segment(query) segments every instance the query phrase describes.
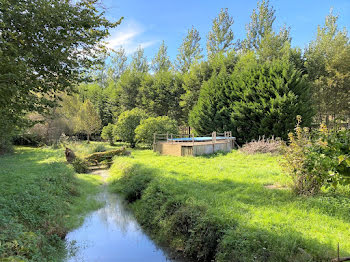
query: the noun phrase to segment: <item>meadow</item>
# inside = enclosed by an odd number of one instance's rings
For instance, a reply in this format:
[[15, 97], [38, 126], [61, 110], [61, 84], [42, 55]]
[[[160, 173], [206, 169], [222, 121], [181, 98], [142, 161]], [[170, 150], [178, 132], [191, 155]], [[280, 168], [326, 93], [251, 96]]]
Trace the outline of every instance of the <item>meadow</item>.
[[65, 163], [64, 148], [54, 149], [47, 147], [40, 148], [16, 147], [14, 154], [0, 156], [0, 183], [1, 187], [0, 194], [0, 261], [61, 261], [66, 252], [64, 238], [67, 232], [81, 224], [86, 213], [102, 205], [91, 197], [100, 190], [101, 180], [99, 176], [93, 176], [85, 174], [76, 174], [71, 166]]
[[315, 197], [295, 196], [288, 187], [290, 181], [281, 168], [283, 163], [280, 157], [267, 154], [247, 155], [238, 151], [227, 154], [197, 157], [183, 157], [161, 156], [149, 150], [134, 150], [131, 157], [118, 157], [111, 168], [110, 189], [114, 192], [122, 193], [130, 204], [138, 220], [153, 236], [158, 241], [167, 244], [174, 250], [196, 261], [328, 261], [336, 256], [337, 245], [340, 244], [340, 256], [350, 255], [350, 201], [349, 188], [340, 188], [336, 190], [324, 190]]

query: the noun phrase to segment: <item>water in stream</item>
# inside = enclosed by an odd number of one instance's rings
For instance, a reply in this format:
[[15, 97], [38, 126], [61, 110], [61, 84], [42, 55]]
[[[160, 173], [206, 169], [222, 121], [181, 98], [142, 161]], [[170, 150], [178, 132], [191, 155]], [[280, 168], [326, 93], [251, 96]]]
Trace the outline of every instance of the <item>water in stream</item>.
[[131, 213], [125, 206], [122, 199], [115, 194], [111, 194], [105, 190], [99, 195], [99, 199], [107, 203], [104, 207], [92, 213], [86, 217], [82, 226], [71, 232], [66, 237], [66, 241], [72, 247], [68, 248], [73, 251], [69, 258], [65, 261], [70, 262], [128, 262], [145, 262], [174, 261], [168, 258], [166, 253], [157, 247], [148, 236], [144, 233]]

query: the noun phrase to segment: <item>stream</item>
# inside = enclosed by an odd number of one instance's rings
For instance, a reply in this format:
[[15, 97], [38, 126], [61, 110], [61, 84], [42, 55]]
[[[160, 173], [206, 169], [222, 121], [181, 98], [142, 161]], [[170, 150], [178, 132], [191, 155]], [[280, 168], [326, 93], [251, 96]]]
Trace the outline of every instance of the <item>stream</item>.
[[143, 231], [131, 212], [126, 206], [122, 198], [116, 194], [109, 193], [105, 184], [102, 194], [101, 192], [97, 197], [99, 201], [105, 202], [105, 206], [89, 214], [85, 219], [82, 226], [68, 233], [66, 237], [67, 246], [70, 254], [65, 261], [70, 262], [137, 262], [141, 261], [146, 262], [177, 261], [169, 258], [168, 254], [157, 246]]

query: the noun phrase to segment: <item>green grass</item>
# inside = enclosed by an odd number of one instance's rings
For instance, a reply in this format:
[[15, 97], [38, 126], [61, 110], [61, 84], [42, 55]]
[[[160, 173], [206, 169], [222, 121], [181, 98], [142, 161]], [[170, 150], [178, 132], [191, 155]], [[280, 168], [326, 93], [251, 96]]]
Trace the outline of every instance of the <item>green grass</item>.
[[91, 197], [99, 191], [101, 182], [101, 177], [83, 174], [75, 174], [72, 167], [66, 164], [63, 149], [17, 147], [14, 154], [0, 156], [0, 183], [1, 187], [0, 194], [0, 261], [59, 261], [65, 251], [63, 238], [68, 231], [78, 226], [82, 223], [84, 215], [91, 210], [98, 208], [101, 204]]
[[[112, 191], [123, 193], [133, 209], [137, 218], [144, 227], [151, 232], [158, 241], [167, 243], [172, 249], [181, 251], [187, 256], [199, 261], [283, 261], [327, 261], [336, 255], [336, 248], [339, 241], [342, 256], [350, 255], [350, 201], [349, 188], [345, 188], [340, 192], [324, 192], [317, 196], [308, 198], [295, 196], [290, 190], [282, 188], [289, 184], [289, 179], [282, 173], [279, 163], [279, 157], [268, 155], [246, 155], [237, 151], [224, 155], [201, 157], [183, 157], [161, 156], [147, 150], [140, 151], [134, 150], [131, 157], [118, 157], [111, 169], [110, 187]], [[265, 185], [278, 185], [279, 189], [267, 189]]]

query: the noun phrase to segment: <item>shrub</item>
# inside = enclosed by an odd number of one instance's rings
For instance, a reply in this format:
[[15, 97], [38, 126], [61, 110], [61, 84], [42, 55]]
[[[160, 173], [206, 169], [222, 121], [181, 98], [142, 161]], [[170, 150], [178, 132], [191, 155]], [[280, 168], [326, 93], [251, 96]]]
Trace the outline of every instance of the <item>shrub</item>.
[[107, 151], [106, 147], [102, 144], [99, 144], [97, 145], [93, 147], [92, 146], [91, 153], [101, 152], [105, 152]]
[[131, 147], [135, 147], [136, 142], [135, 139], [135, 130], [142, 120], [146, 118], [146, 113], [142, 110], [138, 108], [131, 109], [133, 110], [123, 112], [119, 117], [119, 118], [116, 125], [115, 132], [117, 138], [122, 140], [122, 141], [130, 143]]
[[248, 143], [244, 144], [240, 151], [249, 154], [266, 153], [277, 154], [281, 153], [283, 141], [281, 139], [272, 137], [271, 139], [265, 139], [265, 137], [260, 138], [260, 136], [258, 140], [254, 140]]
[[328, 187], [332, 186], [335, 188], [339, 185], [346, 185], [350, 184], [350, 130], [338, 129], [329, 130], [323, 123], [319, 129], [310, 134], [309, 128], [300, 128], [301, 117], [297, 117], [297, 125], [295, 129], [295, 133], [289, 133], [289, 139], [290, 145], [284, 148], [284, 153], [285, 165], [283, 165], [287, 173], [292, 177], [294, 190], [297, 194], [310, 195], [317, 194], [322, 186]]
[[108, 125], [103, 127], [101, 135], [102, 139], [108, 140], [111, 146], [112, 145], [114, 144], [114, 135], [115, 125], [114, 125], [110, 123]]
[[85, 160], [84, 160], [80, 158], [76, 157], [72, 163], [73, 167], [75, 171], [75, 172], [80, 173], [86, 173], [88, 170], [88, 166]]
[[157, 117], [152, 117], [142, 120], [140, 124], [136, 129], [135, 132], [137, 142], [138, 141], [143, 142], [149, 145], [152, 145], [153, 141], [154, 133], [159, 133], [163, 134], [169, 132], [167, 133], [177, 134], [178, 130], [176, 121], [171, 119], [167, 116], [161, 116]]

